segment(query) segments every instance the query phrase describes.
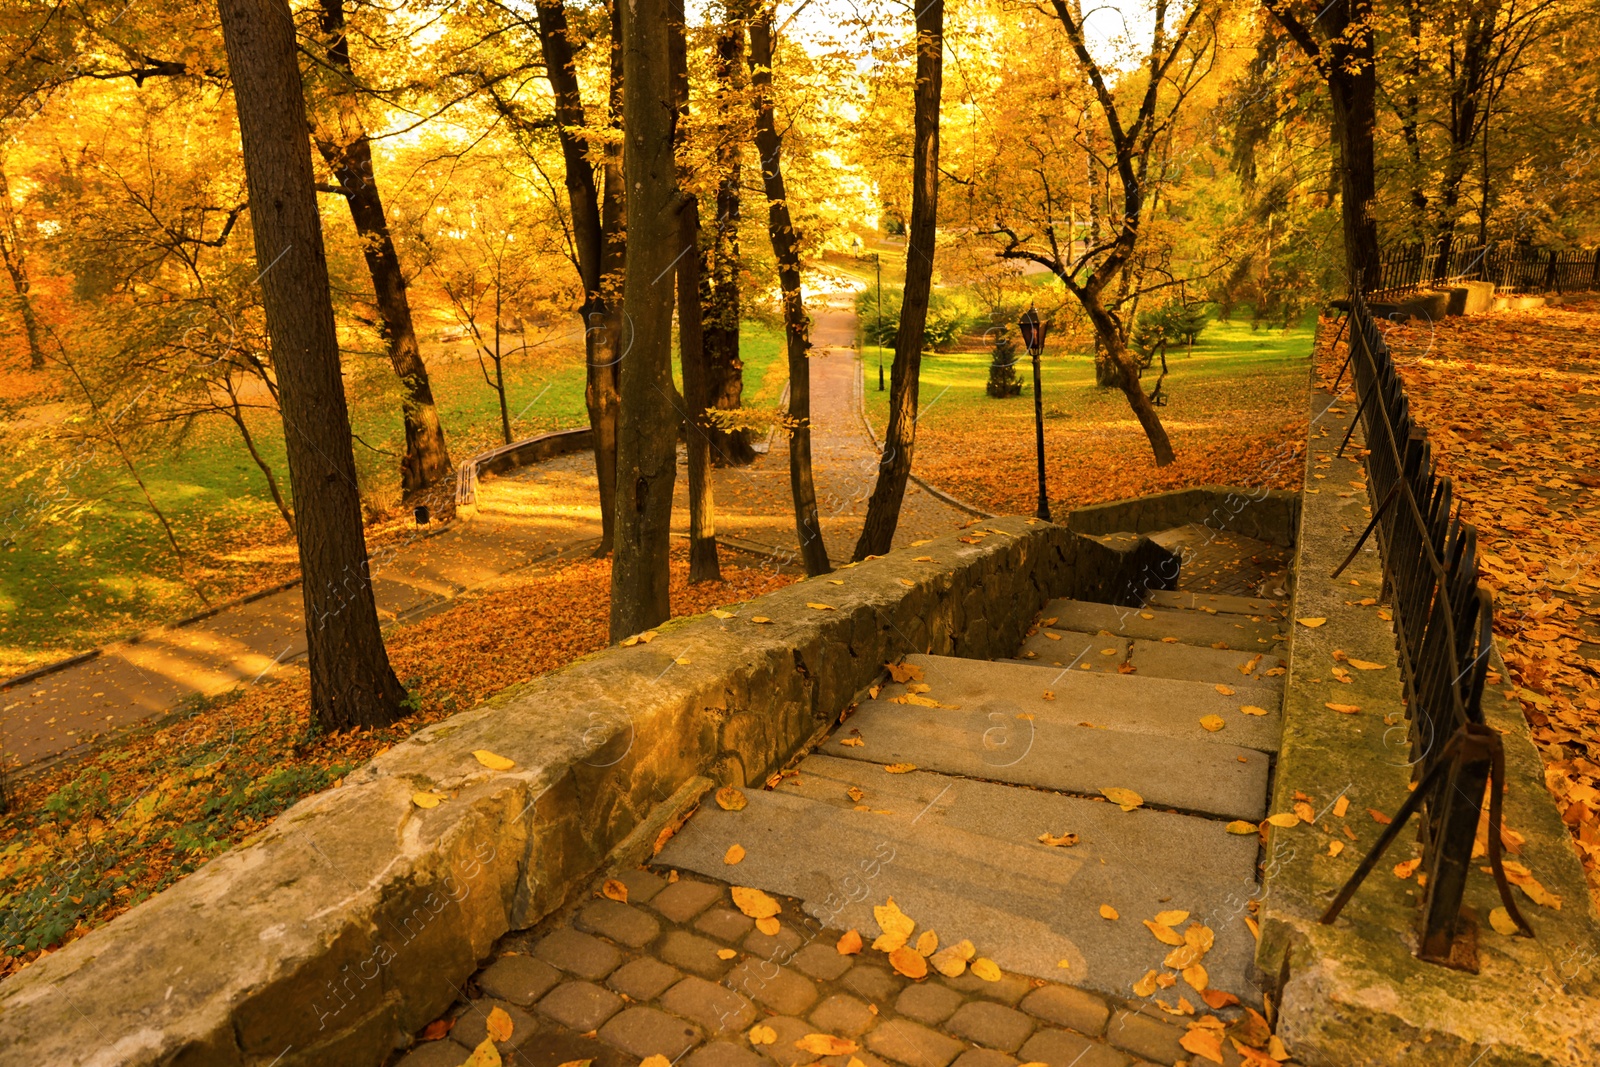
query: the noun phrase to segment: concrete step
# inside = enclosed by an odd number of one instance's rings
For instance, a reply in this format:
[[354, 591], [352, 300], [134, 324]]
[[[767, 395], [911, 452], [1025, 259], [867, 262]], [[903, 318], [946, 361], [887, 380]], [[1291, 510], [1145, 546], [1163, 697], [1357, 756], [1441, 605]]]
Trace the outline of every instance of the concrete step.
[[1043, 626], [1055, 630], [1153, 640], [1176, 638], [1178, 642], [1208, 647], [1223, 644], [1226, 648], [1270, 651], [1278, 644], [1281, 631], [1277, 623], [1265, 621], [1257, 622], [1234, 614], [1213, 616], [1203, 612], [1150, 607], [1132, 608], [1062, 598], [1049, 602], [1042, 611]]
[[1026, 639], [1018, 657], [1021, 661], [1036, 662], [1043, 666], [1070, 669], [1083, 672], [1118, 673], [1118, 666], [1128, 660], [1130, 645], [1129, 639], [1108, 635], [1090, 635], [1076, 632], [1043, 628]]
[[1198, 611], [1210, 614], [1230, 614], [1257, 617], [1264, 622], [1283, 618], [1287, 612], [1284, 604], [1268, 599], [1178, 590], [1156, 590], [1151, 592], [1146, 602], [1148, 607]]
[[[1109, 635], [1091, 636], [1043, 629], [1027, 639], [1017, 658], [1004, 661], [1095, 674], [1117, 674], [1122, 663], [1131, 665], [1136, 676], [1179, 679], [1236, 686], [1242, 681], [1282, 693], [1282, 674], [1272, 676], [1266, 672], [1286, 666], [1284, 660], [1277, 654], [1252, 652], [1146, 640], [1127, 640]], [[1060, 640], [1051, 639], [1053, 633], [1060, 633]], [[1248, 673], [1240, 669], [1252, 664]]]
[[[1168, 950], [1140, 922], [1166, 909], [1185, 910], [1215, 931], [1215, 946], [1204, 960], [1212, 985], [1258, 1004], [1247, 974], [1255, 943], [1244, 922], [1245, 902], [1256, 893], [1257, 840], [1230, 834], [1214, 821], [1142, 809], [1124, 813], [1112, 804], [918, 772], [892, 776], [869, 764], [813, 756], [775, 791], [747, 790], [748, 807], [736, 813], [705, 805], [664, 847], [656, 862], [801, 899], [809, 915], [832, 929], [858, 929], [869, 943], [879, 930], [870, 909], [892, 897], [904, 912], [949, 945], [965, 937], [1003, 969], [1128, 997], [1133, 983], [1161, 964]], [[1045, 847], [1036, 838], [1046, 832], [1079, 834], [1079, 844], [1071, 848]], [[1198, 1006], [1198, 995], [1181, 985], [1159, 995], [1172, 1005], [1180, 992]], [[724, 863], [725, 852], [736, 842], [747, 852], [737, 867]], [[861, 811], [846, 792], [853, 785], [865, 791]], [[1114, 922], [1098, 914], [1105, 903], [1121, 914]], [[793, 927], [799, 917], [785, 914], [779, 920]]]
[[886, 765], [908, 763], [927, 770], [1092, 796], [1109, 787], [1131, 788], [1150, 805], [1228, 819], [1258, 820], [1264, 817], [1271, 758], [1264, 752], [1215, 740], [1197, 740], [1110, 729], [1093, 719], [1040, 714], [998, 696], [966, 707], [932, 707], [894, 703], [882, 697], [864, 703], [819, 749], [827, 754]]
[[[1034, 715], [1033, 722], [1073, 727], [1084, 722], [1111, 729], [1190, 741], [1223, 743], [1275, 754], [1280, 744], [1280, 691], [1238, 679], [1224, 686], [1233, 692], [1221, 693], [1215, 685], [1203, 682], [1128, 674], [1087, 673], [1071, 669], [914, 654], [905, 661], [921, 670], [927, 697], [968, 710], [995, 710], [1013, 716], [1019, 712]], [[890, 682], [879, 694], [879, 702], [904, 695], [906, 686]], [[1216, 715], [1225, 723], [1219, 731], [1208, 731], [1199, 720], [1208, 715]], [[1265, 709], [1266, 715], [1245, 715], [1240, 708], [1247, 705]]]

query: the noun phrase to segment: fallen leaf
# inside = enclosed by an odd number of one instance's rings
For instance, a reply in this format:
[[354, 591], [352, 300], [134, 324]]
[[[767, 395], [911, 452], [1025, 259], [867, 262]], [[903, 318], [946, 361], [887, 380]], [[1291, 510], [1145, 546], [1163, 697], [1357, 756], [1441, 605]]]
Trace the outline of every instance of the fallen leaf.
[[960, 706], [944, 704], [934, 699], [913, 692], [908, 692], [900, 696], [891, 698], [889, 702], [899, 704], [954, 710], [958, 710]]
[[656, 631], [651, 630], [639, 634], [638, 638], [641, 643], [647, 644], [653, 641], [658, 635]]
[[487, 750], [474, 750], [473, 754], [479, 763], [489, 769], [497, 771], [505, 771], [515, 767], [515, 762]]
[[938, 937], [935, 931], [925, 930], [919, 936], [915, 946], [916, 952], [925, 958], [929, 957], [938, 949]]
[[1343, 850], [1345, 846], [1344, 842], [1335, 839], [1329, 841], [1327, 854], [1331, 857], [1337, 857]]
[[1214, 687], [1217, 692], [1222, 695], [1229, 696], [1236, 694], [1236, 690], [1224, 684], [1216, 684]]
[[1208, 1006], [1214, 1010], [1218, 1010], [1239, 1003], [1239, 998], [1233, 994], [1213, 988], [1209, 988], [1201, 992], [1202, 998]]
[[456, 1019], [447, 1017], [434, 1020], [425, 1027], [419, 1036], [420, 1041], [437, 1041], [447, 1036], [455, 1024]]
[[822, 1055], [848, 1055], [856, 1052], [860, 1049], [855, 1041], [827, 1034], [813, 1033], [806, 1035], [795, 1041], [795, 1047], [802, 1051]]
[[1174, 927], [1188, 919], [1190, 914], [1187, 910], [1167, 910], [1157, 914], [1155, 921], [1165, 926]]
[[1226, 824], [1226, 829], [1228, 833], [1241, 835], [1257, 833], [1258, 829], [1257, 824], [1242, 820], [1236, 820]]
[[492, 1037], [486, 1037], [473, 1051], [461, 1067], [502, 1067], [503, 1062]]
[[926, 977], [928, 970], [927, 959], [913, 948], [903, 945], [888, 952], [889, 961], [895, 972], [918, 981]]
[[970, 968], [973, 974], [985, 981], [992, 982], [998, 982], [1001, 977], [1001, 971], [997, 964], [988, 958], [981, 957], [971, 962]]
[[1099, 906], [1099, 913], [1101, 917], [1107, 920], [1115, 920], [1119, 919], [1119, 913], [1114, 907], [1108, 904], [1103, 904]]
[[751, 1043], [755, 1045], [770, 1045], [776, 1043], [777, 1037], [775, 1029], [768, 1025], [758, 1024], [751, 1028], [747, 1035]]
[[[930, 957], [929, 961], [938, 972], [947, 977], [958, 977], [965, 972], [967, 965], [967, 958], [961, 950], [961, 945], [948, 947], [935, 953]], [[961, 943], [970, 947], [970, 942]]]
[[1504, 906], [1498, 906], [1491, 910], [1489, 920], [1491, 927], [1498, 933], [1504, 936], [1511, 936], [1517, 933], [1519, 928]]
[[746, 851], [742, 845], [734, 843], [727, 850], [723, 858], [725, 864], [730, 865], [738, 864], [746, 855]]
[[1125, 813], [1143, 805], [1144, 801], [1140, 795], [1132, 790], [1120, 787], [1102, 788], [1100, 792], [1108, 799], [1119, 806]]
[[1292, 812], [1270, 814], [1266, 821], [1275, 827], [1288, 828], [1299, 825], [1301, 821], [1300, 816]]
[[717, 790], [715, 794], [715, 800], [718, 806], [724, 810], [731, 811], [739, 811], [745, 809], [748, 802], [746, 797], [740, 789], [732, 786], [725, 786]]
[[738, 954], [734, 949], [723, 948], [717, 951], [717, 957], [722, 960], [731, 960]]
[[411, 797], [412, 803], [417, 807], [423, 809], [432, 809], [438, 807], [442, 801], [441, 797], [430, 792], [416, 792]]
[[1369, 807], [1367, 811], [1374, 821], [1382, 825], [1388, 825], [1392, 822], [1391, 818], [1380, 811]]
[[839, 955], [852, 955], [859, 954], [863, 947], [863, 940], [860, 934], [856, 929], [852, 928], [841, 935], [836, 944], [836, 949]]
[[815, 610], [830, 611], [836, 610], [834, 606], [823, 603], [811, 602], [807, 602], [806, 606]]
[[1385, 669], [1386, 665], [1369, 661], [1352, 658], [1346, 661], [1352, 666], [1360, 670], [1367, 671], [1380, 670]]
[[629, 893], [627, 885], [619, 880], [615, 879], [608, 879], [603, 882], [601, 892], [603, 896], [612, 900], [624, 903], [628, 901]]
[[1324, 617], [1310, 617], [1308, 618], [1300, 618], [1296, 621], [1309, 628], [1314, 628], [1319, 627], [1326, 623], [1327, 619]]
[[1195, 1028], [1186, 1031], [1180, 1039], [1180, 1045], [1187, 1051], [1219, 1065], [1224, 1062], [1222, 1054], [1222, 1034], [1207, 1028]]
[[1132, 991], [1138, 996], [1147, 998], [1154, 995], [1156, 988], [1157, 971], [1149, 969], [1144, 976], [1132, 985]]
[[1225, 726], [1225, 721], [1218, 715], [1212, 713], [1202, 717], [1198, 720], [1200, 725], [1209, 732], [1216, 732], [1222, 730]]
[[850, 786], [847, 790], [847, 796], [854, 802], [858, 803], [863, 800], [865, 794], [863, 790], [856, 786]]
[[752, 623], [759, 624], [769, 624], [773, 621], [769, 618], [764, 616], [752, 616], [750, 620]]
[[734, 886], [731, 890], [732, 899], [738, 909], [747, 916], [757, 919], [773, 917], [781, 913], [781, 907], [777, 900], [760, 890], [753, 888]]
[[914, 588], [916, 584], [913, 580], [902, 578], [898, 581], [904, 586], [910, 588]]
[[923, 680], [924, 676], [923, 668], [918, 665], [900, 662], [886, 664], [887, 669], [893, 681], [900, 683], [904, 683]]
[[767, 936], [775, 936], [779, 932], [780, 926], [779, 920], [775, 917], [769, 917], [756, 918], [755, 925], [758, 931]]
[[1326, 702], [1325, 706], [1330, 709], [1342, 714], [1355, 714], [1361, 710], [1360, 706], [1333, 702]]
[[1038, 836], [1038, 841], [1045, 845], [1055, 847], [1068, 847], [1075, 846], [1078, 842], [1078, 835], [1074, 833], [1066, 833], [1056, 836], [1046, 832]]
[[1315, 822], [1315, 814], [1310, 804], [1304, 801], [1297, 801], [1293, 806], [1293, 811], [1303, 823], [1312, 824]]
[[1143, 923], [1159, 941], [1170, 946], [1184, 945], [1184, 941], [1181, 935], [1169, 926], [1149, 920], [1143, 920]]
[[512, 1018], [501, 1008], [497, 1006], [491, 1008], [486, 1021], [486, 1029], [488, 1036], [497, 1042], [509, 1041], [512, 1036], [514, 1027]]
[[1408, 880], [1421, 864], [1421, 858], [1416, 858], [1411, 860], [1406, 861], [1396, 864], [1393, 869], [1394, 874], [1399, 878]]
[[1522, 890], [1534, 903], [1560, 911], [1562, 901], [1559, 896], [1550, 892], [1537, 881], [1526, 866], [1514, 860], [1506, 859], [1501, 862], [1508, 881]]
[[720, 609], [712, 609], [711, 613], [715, 618], [723, 620], [729, 619], [735, 617], [736, 613], [727, 611]]
[[895, 763], [893, 764], [885, 765], [884, 769], [887, 773], [896, 774], [908, 773], [917, 769], [916, 764], [906, 763]]
[[891, 896], [884, 905], [873, 907], [874, 917], [882, 932], [874, 941], [872, 947], [880, 951], [890, 952], [905, 945], [909, 939], [915, 927], [915, 921], [903, 913]]
[[864, 740], [859, 737], [847, 737], [840, 740], [840, 745], [848, 747], [864, 747]]
[[1242, 705], [1240, 709], [1242, 714], [1253, 716], [1264, 716], [1268, 714], [1267, 709], [1252, 705]]
[[837, 579], [828, 579], [828, 584], [832, 584], [837, 586], [841, 586], [844, 584], [843, 580]]
[[1198, 993], [1204, 993], [1208, 986], [1209, 976], [1203, 965], [1196, 963], [1183, 969], [1181, 973], [1184, 980]]
[[1341, 795], [1336, 799], [1333, 810], [1333, 815], [1338, 818], [1342, 818], [1346, 815], [1349, 805], [1349, 798], [1345, 795]]

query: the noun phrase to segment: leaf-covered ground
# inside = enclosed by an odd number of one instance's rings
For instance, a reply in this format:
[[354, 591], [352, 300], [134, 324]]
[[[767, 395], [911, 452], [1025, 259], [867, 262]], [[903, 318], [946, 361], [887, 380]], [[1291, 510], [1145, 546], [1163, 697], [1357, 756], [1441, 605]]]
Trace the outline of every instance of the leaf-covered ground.
[[[1053, 515], [1093, 503], [1206, 484], [1298, 489], [1302, 479], [1311, 329], [1251, 331], [1247, 322], [1210, 323], [1190, 355], [1179, 349], [1168, 355], [1171, 370], [1162, 388], [1170, 400], [1158, 410], [1179, 459], [1164, 469], [1155, 467], [1148, 442], [1120, 391], [1095, 386], [1089, 357], [1047, 354], [1043, 366], [1047, 480]], [[1031, 368], [1019, 361], [1017, 369], [1025, 384], [1021, 396], [999, 400], [986, 396], [989, 353], [928, 354], [924, 355], [914, 469], [928, 483], [995, 513], [1033, 513], [1037, 500]], [[874, 350], [868, 350], [866, 399], [869, 415], [880, 431], [886, 420], [886, 393], [877, 392]]]
[[[1478, 528], [1482, 581], [1495, 592], [1495, 628], [1512, 678], [1503, 680], [1505, 691], [1520, 702], [1545, 762], [1545, 776], [1584, 863], [1592, 894], [1600, 903], [1600, 636], [1600, 451], [1596, 438], [1600, 412], [1600, 298], [1588, 297], [1542, 308], [1388, 327], [1388, 341], [1405, 380], [1414, 414], [1430, 435], [1441, 472], [1452, 477], [1463, 517]], [[1319, 350], [1319, 374], [1329, 383], [1347, 352], [1343, 343], [1337, 353]]]
[[[310, 729], [306, 675], [302, 667], [285, 668], [275, 680], [203, 703], [165, 725], [135, 731], [85, 760], [58, 767], [18, 785], [11, 815], [0, 826], [0, 977], [112, 918], [260, 830], [296, 800], [329, 786], [380, 751], [424, 727], [512, 685], [560, 667], [606, 646], [610, 560], [584, 560], [549, 565], [509, 576], [481, 595], [466, 596], [441, 614], [391, 632], [385, 639], [393, 666], [417, 702], [416, 713], [387, 729], [322, 736]], [[672, 564], [672, 603], [684, 615], [768, 593], [798, 578], [756, 558], [723, 555], [724, 582], [690, 585], [681, 549]]]

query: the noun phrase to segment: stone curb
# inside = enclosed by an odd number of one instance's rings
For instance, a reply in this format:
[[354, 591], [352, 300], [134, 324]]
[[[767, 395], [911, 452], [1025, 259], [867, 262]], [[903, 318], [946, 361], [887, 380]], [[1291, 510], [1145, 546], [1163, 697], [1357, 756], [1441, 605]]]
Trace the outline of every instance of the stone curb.
[[[936, 539], [939, 564], [915, 562], [908, 549], [835, 572], [830, 580], [805, 580], [751, 602], [728, 621], [704, 616], [666, 623], [652, 642], [602, 651], [417, 733], [328, 790], [295, 804], [254, 839], [0, 985], [0, 1064], [374, 1065], [458, 998], [457, 988], [507, 930], [527, 928], [560, 907], [661, 804], [698, 776], [720, 784], [757, 782], [807, 741], [891, 660], [915, 650], [987, 658], [1013, 650], [1034, 610], [1073, 587], [1077, 539], [1060, 526], [1007, 517], [985, 525], [986, 535]], [[493, 771], [473, 754], [483, 752], [515, 761], [510, 770]], [[412, 800], [420, 792], [444, 799], [426, 810]]]
[[1290, 548], [1294, 547], [1300, 507], [1300, 495], [1290, 491], [1226, 486], [1200, 486], [1087, 506], [1072, 510], [1065, 523], [1075, 533], [1102, 535], [1117, 533], [1149, 533], [1196, 523], [1216, 532], [1231, 532]]

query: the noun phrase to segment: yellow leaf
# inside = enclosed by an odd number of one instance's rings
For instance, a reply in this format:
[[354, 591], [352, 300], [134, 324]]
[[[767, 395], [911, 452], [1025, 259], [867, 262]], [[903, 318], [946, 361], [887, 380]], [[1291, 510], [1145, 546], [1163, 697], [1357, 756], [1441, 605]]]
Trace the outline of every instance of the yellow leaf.
[[891, 703], [954, 710], [958, 710], [959, 706], [945, 704], [929, 697], [923, 696], [915, 692], [908, 692], [900, 696], [889, 699]]
[[682, 654], [674, 658], [674, 663], [681, 665], [690, 665], [692, 661], [689, 656], [685, 654]]
[[865, 795], [864, 791], [856, 786], [850, 786], [847, 790], [847, 796], [854, 802], [858, 803], [862, 801]]
[[1300, 624], [1312, 628], [1319, 627], [1327, 622], [1326, 617], [1312, 617], [1310, 618], [1302, 618], [1296, 619]]
[[901, 584], [907, 587], [915, 587], [916, 583], [910, 579], [901, 578], [899, 580]]
[[1118, 920], [1119, 914], [1115, 908], [1108, 904], [1101, 904], [1098, 910], [1101, 917], [1107, 920]]
[[1325, 706], [1330, 709], [1342, 714], [1354, 714], [1360, 711], [1360, 706], [1333, 702], [1326, 702]]
[[1309, 803], [1305, 801], [1297, 801], [1293, 806], [1293, 810], [1302, 822], [1309, 824], [1314, 823], [1315, 819], [1315, 814]]
[[1394, 866], [1393, 871], [1398, 878], [1407, 879], [1415, 872], [1422, 862], [1420, 858], [1402, 862]]
[[802, 1051], [822, 1055], [847, 1055], [858, 1051], [859, 1047], [856, 1042], [843, 1038], [814, 1032], [796, 1040], [795, 1047]]
[[890, 952], [905, 945], [909, 939], [915, 927], [915, 921], [905, 915], [890, 896], [885, 905], [873, 906], [874, 917], [882, 932], [880, 936], [874, 940], [872, 947], [880, 951]]
[[1059, 847], [1068, 847], [1075, 846], [1078, 842], [1078, 835], [1074, 833], [1067, 833], [1057, 836], [1045, 832], [1038, 836], [1038, 841], [1046, 846]]
[[1169, 927], [1174, 927], [1188, 919], [1190, 912], [1183, 910], [1167, 910], [1159, 913], [1155, 918], [1156, 922]]
[[1207, 971], [1201, 964], [1195, 963], [1182, 970], [1182, 978], [1198, 993], [1204, 993], [1207, 989], [1209, 980]]
[[1209, 714], [1198, 719], [1201, 726], [1209, 732], [1217, 732], [1224, 728], [1225, 724], [1224, 720], [1219, 716], [1215, 714]]
[[1235, 695], [1236, 690], [1224, 684], [1216, 684], [1214, 687], [1217, 692], [1222, 695]]
[[1266, 821], [1275, 827], [1286, 828], [1297, 826], [1301, 822], [1300, 817], [1292, 812], [1270, 814]]
[[417, 792], [412, 795], [411, 801], [416, 807], [424, 809], [432, 809], [437, 807], [443, 799], [437, 795], [430, 792]]
[[753, 1045], [770, 1045], [775, 1043], [777, 1039], [776, 1031], [771, 1026], [763, 1024], [759, 1024], [752, 1027], [747, 1036]]
[[626, 884], [616, 879], [606, 879], [602, 886], [602, 895], [611, 900], [626, 903], [628, 899], [629, 893]]
[[970, 969], [974, 975], [985, 981], [996, 982], [1001, 979], [1001, 970], [995, 962], [985, 957], [981, 957], [971, 962]]
[[472, 753], [479, 763], [489, 769], [499, 771], [505, 771], [515, 767], [515, 762], [487, 750], [476, 750]]
[[746, 855], [746, 851], [742, 845], [736, 843], [729, 846], [724, 856], [724, 863], [728, 865], [738, 864]]
[[735, 886], [731, 890], [732, 899], [739, 910], [746, 915], [756, 919], [773, 917], [780, 913], [781, 907], [775, 899], [759, 889]]
[[720, 609], [712, 609], [711, 614], [716, 618], [724, 620], [735, 617], [736, 613], [727, 611]]
[[1146, 998], [1154, 995], [1157, 987], [1156, 983], [1157, 971], [1149, 970], [1142, 978], [1133, 984], [1132, 989], [1137, 996]]
[[775, 936], [778, 932], [780, 928], [780, 924], [777, 918], [773, 917], [756, 918], [755, 925], [758, 931], [767, 936]]
[[963, 954], [961, 949], [963, 944], [970, 948], [970, 942], [964, 942], [959, 945], [948, 947], [935, 953], [931, 956], [930, 961], [936, 970], [941, 974], [947, 977], [958, 977], [965, 972], [967, 965], [967, 958]]
[[864, 739], [857, 737], [848, 737], [840, 740], [841, 745], [847, 747], [864, 747]]
[[1368, 671], [1385, 669], [1386, 665], [1358, 659], [1350, 658], [1347, 662], [1352, 666], [1360, 670]]
[[647, 644], [650, 643], [658, 636], [657, 632], [653, 631], [646, 631], [638, 635], [639, 642]]
[[512, 1036], [514, 1027], [512, 1018], [501, 1008], [497, 1006], [491, 1009], [487, 1018], [486, 1026], [487, 1034], [497, 1042], [509, 1041]]
[[1557, 910], [1561, 908], [1561, 897], [1550, 892], [1532, 876], [1531, 871], [1521, 863], [1514, 860], [1506, 859], [1502, 863], [1508, 882], [1519, 887], [1534, 903]]
[[925, 958], [931, 956], [938, 948], [938, 937], [935, 931], [925, 930], [918, 938], [915, 948], [918, 953]]
[[1242, 705], [1240, 709], [1242, 714], [1254, 716], [1264, 716], [1268, 714], [1267, 709], [1252, 705]]
[[1242, 835], [1255, 833], [1258, 829], [1258, 825], [1242, 820], [1236, 820], [1226, 824], [1226, 829], [1228, 833]]
[[737, 955], [736, 950], [724, 948], [717, 951], [718, 958], [724, 960], [731, 960]]
[[854, 929], [850, 929], [841, 936], [836, 945], [837, 952], [842, 955], [852, 955], [859, 954], [863, 947], [863, 940], [859, 932]]
[[1510, 916], [1508, 910], [1503, 906], [1493, 908], [1489, 916], [1490, 925], [1498, 933], [1504, 936], [1511, 936], [1518, 932], [1518, 926]]
[[844, 584], [843, 580], [835, 579], [828, 579], [828, 584], [832, 584], [837, 586], [841, 586]]
[[1222, 1045], [1223, 1034], [1212, 1029], [1198, 1027], [1187, 1031], [1180, 1039], [1180, 1045], [1187, 1051], [1202, 1058], [1218, 1064], [1223, 1064]]
[[1349, 798], [1345, 795], [1340, 795], [1336, 801], [1333, 810], [1333, 815], [1338, 818], [1343, 818], [1348, 810], [1349, 804]]
[[1143, 805], [1144, 801], [1140, 795], [1132, 790], [1118, 787], [1100, 789], [1102, 794], [1126, 812]]
[[1149, 920], [1143, 920], [1143, 923], [1159, 941], [1170, 946], [1179, 946], [1184, 944], [1184, 940], [1180, 934], [1169, 926]]
[[1329, 857], [1336, 857], [1342, 852], [1345, 846], [1344, 841], [1334, 840], [1329, 840], [1328, 853]]
[[503, 1062], [492, 1037], [486, 1037], [473, 1051], [466, 1061], [462, 1065], [462, 1067], [502, 1067]]
[[806, 606], [813, 609], [827, 611], [835, 610], [834, 606], [823, 603], [807, 602]]
[[715, 794], [715, 800], [718, 806], [724, 810], [731, 811], [739, 811], [744, 809], [748, 802], [746, 797], [740, 789], [732, 786], [725, 786], [717, 790]]
[[925, 978], [928, 970], [927, 959], [912, 948], [903, 945], [889, 952], [889, 961], [895, 972], [915, 980]]
[[[750, 622], [758, 624], [769, 624], [773, 621], [769, 618], [764, 616], [752, 616]], [[757, 1027], [757, 1029], [771, 1029], [769, 1028]]]
[[883, 768], [887, 773], [896, 774], [908, 773], [917, 769], [916, 764], [906, 763], [897, 763], [887, 765]]
[[639, 643], [639, 639], [637, 635], [632, 635], [625, 638], [620, 641], [620, 646], [625, 648], [634, 647]]

